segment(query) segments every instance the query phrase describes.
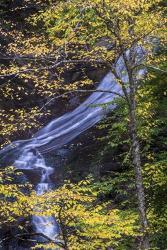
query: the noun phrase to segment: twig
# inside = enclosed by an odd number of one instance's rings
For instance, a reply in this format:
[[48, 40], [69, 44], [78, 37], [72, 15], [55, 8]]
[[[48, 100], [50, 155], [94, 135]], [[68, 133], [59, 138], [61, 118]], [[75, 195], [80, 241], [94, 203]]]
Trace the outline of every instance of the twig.
[[23, 70], [18, 71], [18, 72], [6, 74], [0, 75], [0, 78], [10, 77], [15, 76], [15, 77], [19, 75], [19, 74], [31, 72], [38, 72], [44, 70], [50, 70], [58, 67], [64, 64], [77, 64], [81, 63], [92, 64], [92, 63], [108, 65], [108, 62], [106, 62], [102, 60], [63, 60], [58, 62], [57, 62], [50, 66], [44, 67], [35, 68], [31, 68]]
[[[61, 241], [54, 240], [49, 237], [46, 235], [42, 233], [24, 233], [20, 234], [17, 234], [17, 235], [4, 238], [0, 241], [0, 245], [1, 244], [6, 241], [12, 238], [17, 238], [23, 240], [28, 240], [21, 237], [29, 237], [36, 236], [40, 236], [44, 238], [50, 242], [54, 243], [61, 247], [65, 246], [63, 245], [65, 244]], [[34, 241], [38, 242], [37, 240]]]
[[39, 112], [43, 110], [45, 106], [49, 105], [48, 104], [54, 100], [58, 99], [62, 97], [66, 97], [67, 94], [76, 93], [74, 92], [79, 93], [94, 93], [96, 92], [109, 93], [113, 94], [125, 99], [125, 97], [117, 92], [108, 90], [97, 89], [93, 90], [89, 89], [91, 90], [82, 90], [78, 89], [80, 90], [74, 90], [68, 91], [62, 94], [52, 98], [41, 107], [41, 109], [39, 109]]

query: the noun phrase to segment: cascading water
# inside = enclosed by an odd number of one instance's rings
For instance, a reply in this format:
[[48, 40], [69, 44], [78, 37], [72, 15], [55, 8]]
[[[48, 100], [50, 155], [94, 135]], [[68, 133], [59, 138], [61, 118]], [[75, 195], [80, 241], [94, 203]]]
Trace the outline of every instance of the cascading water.
[[[55, 220], [55, 218], [47, 216], [33, 216], [32, 221], [35, 228], [35, 230], [37, 233], [41, 233], [47, 236], [52, 239], [55, 239], [59, 231], [59, 228]], [[40, 183], [38, 183], [36, 187], [36, 191], [37, 195], [41, 195], [48, 191], [52, 189], [52, 183], [50, 179], [50, 175], [53, 174], [54, 170], [53, 168], [49, 167], [46, 166], [45, 163], [44, 159], [42, 157], [42, 174]]]
[[[32, 139], [24, 141], [17, 141], [13, 144], [17, 145], [16, 150], [21, 147], [21, 153], [19, 158], [15, 160], [14, 165], [19, 169], [27, 169], [31, 170], [36, 169], [40, 170], [41, 174], [41, 178], [39, 182], [36, 187], [36, 191], [37, 195], [41, 195], [46, 192], [52, 189], [52, 183], [50, 179], [50, 175], [53, 175], [54, 169], [50, 167], [46, 166], [45, 160], [40, 152], [45, 152], [61, 148], [64, 145], [69, 142], [84, 131], [91, 127], [96, 123], [103, 118], [107, 111], [113, 107], [111, 104], [106, 109], [98, 105], [110, 102], [113, 100], [114, 96], [113, 94], [104, 92], [94, 92], [88, 99], [72, 112], [68, 113], [63, 116], [52, 121], [48, 125], [37, 132]], [[54, 218], [52, 217], [33, 216], [32, 221], [36, 232], [41, 233], [47, 236], [54, 240], [59, 231], [59, 228]], [[102, 90], [112, 90], [116, 92], [120, 93], [120, 87], [116, 83], [112, 74], [110, 72], [101, 82], [98, 88]], [[10, 149], [9, 145], [10, 150], [15, 151], [15, 148]]]
[[[86, 101], [73, 111], [66, 114], [52, 121], [46, 126], [38, 131], [34, 136], [34, 137], [28, 140], [17, 141], [6, 147], [0, 151], [0, 155], [7, 157], [11, 155], [20, 154], [19, 158], [15, 160], [14, 164], [16, 168], [23, 169], [39, 169], [41, 173], [41, 178], [39, 183], [37, 184], [36, 189], [37, 194], [40, 195], [52, 188], [52, 183], [50, 179], [50, 175], [53, 175], [54, 169], [50, 167], [46, 166], [46, 164], [42, 154], [49, 151], [59, 149], [64, 145], [72, 141], [76, 137], [83, 132], [91, 127], [102, 119], [108, 111], [114, 108], [113, 104], [108, 105], [106, 110], [100, 104], [111, 102], [115, 96], [115, 95], [106, 91], [112, 91], [122, 94], [121, 87], [117, 83], [113, 74], [112, 73], [108, 73], [99, 85], [97, 89], [100, 90], [106, 90], [103, 92], [96, 92], [89, 96]], [[48, 217], [34, 216], [32, 219], [35, 229], [37, 233], [41, 233], [53, 239], [55, 238], [58, 233], [58, 225], [53, 217]], [[116, 69], [117, 73], [125, 84], [128, 82], [128, 76], [126, 72], [124, 62], [121, 56], [116, 65]], [[138, 74], [143, 74], [143, 72], [139, 72]]]
[[[41, 174], [40, 182], [36, 185], [36, 191], [37, 195], [41, 195], [50, 190], [51, 190], [53, 185], [50, 179], [50, 175], [53, 174], [54, 170], [53, 168], [47, 166], [43, 157], [38, 151], [32, 150], [27, 150], [25, 149], [19, 158], [19, 159], [14, 162], [15, 167], [22, 170], [29, 169], [27, 170], [32, 170], [39, 169]], [[32, 218], [32, 222], [37, 233], [40, 233], [45, 235], [52, 239], [54, 239], [58, 233], [59, 229], [58, 225], [53, 217], [41, 216], [33, 216]]]
[[[83, 103], [77, 108], [73, 111], [51, 121], [48, 125], [37, 132], [32, 139], [28, 140], [21, 141], [17, 141], [3, 149], [0, 153], [4, 155], [19, 153], [20, 154], [19, 158], [15, 160], [14, 164], [13, 164], [16, 168], [24, 170], [33, 170], [37, 169], [41, 174], [40, 182], [36, 186], [36, 191], [37, 195], [41, 195], [46, 192], [52, 189], [52, 183], [50, 179], [50, 175], [53, 175], [54, 169], [50, 167], [46, 166], [46, 164], [42, 154], [49, 151], [59, 149], [64, 145], [68, 143], [77, 136], [86, 130], [91, 127], [103, 118], [108, 111], [114, 106], [110, 104], [105, 110], [100, 104], [111, 102], [115, 96], [113, 94], [104, 92], [95, 92]], [[32, 222], [37, 233], [41, 233], [47, 236], [54, 240], [59, 231], [59, 228], [54, 218], [52, 217], [33, 216]], [[115, 92], [121, 92], [120, 87], [117, 85], [113, 75], [109, 72], [99, 85], [98, 89], [103, 90], [111, 90]]]
[[[46, 126], [37, 132], [31, 139], [27, 140], [23, 140], [14, 142], [10, 145], [1, 150], [0, 155], [1, 153], [6, 156], [11, 153], [30, 149], [34, 148], [38, 149], [41, 153], [45, 153], [54, 149], [55, 150], [60, 148], [71, 141], [80, 134], [91, 127], [95, 124], [102, 119], [107, 112], [109, 110], [114, 106], [110, 105], [105, 109], [98, 105], [110, 102], [114, 99], [114, 94], [103, 92], [95, 92], [84, 102], [77, 108], [71, 112], [68, 113], [60, 117], [53, 120]], [[111, 90], [115, 92], [121, 92], [120, 86], [116, 82], [113, 75], [109, 72], [99, 85], [98, 89], [106, 91], [110, 91]]]

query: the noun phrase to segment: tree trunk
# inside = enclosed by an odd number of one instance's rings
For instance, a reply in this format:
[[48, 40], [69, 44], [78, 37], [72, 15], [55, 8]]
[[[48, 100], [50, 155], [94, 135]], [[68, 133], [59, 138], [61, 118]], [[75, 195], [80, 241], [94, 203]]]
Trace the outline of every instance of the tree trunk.
[[149, 249], [149, 238], [147, 233], [148, 223], [146, 215], [145, 198], [143, 183], [142, 174], [140, 151], [139, 142], [137, 136], [136, 114], [136, 109], [135, 90], [135, 86], [131, 84], [130, 93], [130, 106], [129, 110], [130, 120], [130, 132], [131, 136], [132, 154], [132, 160], [135, 173], [135, 179], [136, 187], [138, 202], [138, 206], [140, 218], [141, 230], [142, 234], [139, 246], [139, 250], [140, 249], [144, 250]]

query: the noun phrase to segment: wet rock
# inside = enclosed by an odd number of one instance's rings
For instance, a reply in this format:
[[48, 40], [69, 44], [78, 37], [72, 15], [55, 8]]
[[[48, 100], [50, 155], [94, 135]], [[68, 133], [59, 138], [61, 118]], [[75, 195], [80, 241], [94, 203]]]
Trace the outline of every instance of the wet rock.
[[42, 172], [40, 168], [35, 168], [37, 169], [23, 169], [22, 171], [31, 183], [35, 185], [39, 183], [41, 179], [42, 175]]

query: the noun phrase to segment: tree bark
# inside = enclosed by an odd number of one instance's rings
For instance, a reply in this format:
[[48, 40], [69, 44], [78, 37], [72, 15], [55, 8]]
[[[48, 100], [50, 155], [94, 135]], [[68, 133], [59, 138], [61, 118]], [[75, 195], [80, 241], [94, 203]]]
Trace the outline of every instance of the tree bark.
[[140, 216], [141, 231], [142, 235], [140, 239], [139, 249], [140, 249], [144, 250], [149, 249], [149, 238], [147, 232], [148, 227], [148, 223], [146, 214], [145, 197], [144, 189], [143, 185], [142, 170], [141, 162], [140, 147], [139, 142], [137, 136], [136, 112], [135, 88], [135, 83], [131, 82], [130, 87], [130, 109], [129, 107], [130, 125], [131, 142], [132, 150], [132, 161], [135, 173], [135, 179], [136, 189], [138, 201], [139, 216]]

